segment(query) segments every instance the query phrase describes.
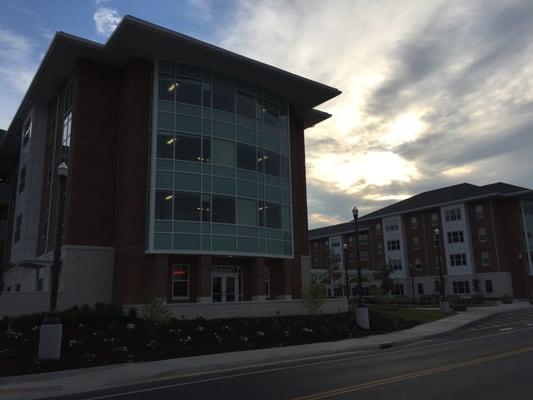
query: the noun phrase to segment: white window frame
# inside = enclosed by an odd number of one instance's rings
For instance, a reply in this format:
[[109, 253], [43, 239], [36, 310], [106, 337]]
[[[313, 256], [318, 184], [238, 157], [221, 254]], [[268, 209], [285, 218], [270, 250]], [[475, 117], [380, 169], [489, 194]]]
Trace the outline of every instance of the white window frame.
[[412, 240], [412, 247], [415, 251], [416, 250], [420, 249], [420, 241], [419, 237], [414, 237]]
[[489, 240], [488, 239], [486, 228], [479, 228], [478, 231], [478, 238], [480, 243], [485, 243]]
[[459, 231], [452, 231], [447, 233], [448, 244], [459, 243], [464, 243], [464, 232], [461, 230], [457, 230]]
[[410, 220], [411, 229], [414, 230], [416, 230], [418, 228], [417, 219], [416, 217], [411, 217]]
[[453, 208], [445, 210], [445, 218], [446, 222], [458, 221], [462, 219], [461, 210], [460, 208]]
[[490, 266], [490, 253], [487, 251], [482, 251], [481, 254], [481, 262], [483, 266]]
[[400, 240], [396, 240], [391, 240], [387, 241], [387, 247], [388, 251], [392, 251], [401, 250], [400, 244]]
[[476, 219], [480, 220], [484, 219], [484, 206], [482, 205], [476, 205], [475, 207], [475, 211]]

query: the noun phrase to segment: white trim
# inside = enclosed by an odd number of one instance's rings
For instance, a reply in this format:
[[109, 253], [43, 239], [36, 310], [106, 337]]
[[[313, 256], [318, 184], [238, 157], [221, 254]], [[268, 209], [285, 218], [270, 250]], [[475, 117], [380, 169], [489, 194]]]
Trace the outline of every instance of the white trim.
[[276, 259], [294, 259], [294, 256], [286, 255], [282, 255], [259, 253], [253, 253], [233, 251], [203, 250], [182, 250], [164, 249], [159, 250], [145, 251], [145, 254], [165, 254], [188, 255], [199, 255], [222, 256], [247, 257], [258, 257]]

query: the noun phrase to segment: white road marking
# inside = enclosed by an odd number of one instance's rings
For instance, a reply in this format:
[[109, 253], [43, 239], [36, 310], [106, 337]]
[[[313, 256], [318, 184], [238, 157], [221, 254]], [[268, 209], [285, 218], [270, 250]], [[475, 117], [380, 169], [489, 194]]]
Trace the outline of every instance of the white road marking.
[[507, 331], [514, 330], [514, 327], [510, 327], [506, 328], [500, 328], [499, 331]]
[[[252, 375], [262, 374], [286, 370], [303, 368], [321, 365], [330, 364], [359, 359], [364, 359], [381, 357], [390, 355], [443, 346], [457, 343], [466, 342], [505, 335], [526, 330], [532, 330], [533, 328], [524, 328], [522, 329], [492, 334], [471, 338], [467, 338], [451, 341], [423, 346], [415, 349], [411, 348], [365, 355], [332, 360], [322, 361], [311, 363], [273, 368], [256, 371], [243, 372], [224, 376], [207, 378], [198, 380], [148, 388], [112, 394], [86, 398], [83, 400], [99, 400], [125, 396], [191, 385], [235, 378]], [[202, 372], [194, 375], [207, 375], [238, 370], [261, 367], [262, 364], [224, 369], [213, 371]], [[158, 380], [178, 379], [186, 377], [192, 377], [193, 375], [186, 375], [162, 378]], [[285, 360], [278, 363], [287, 363], [295, 360]], [[276, 364], [276, 362], [268, 364]], [[320, 355], [315, 358], [320, 358]]]

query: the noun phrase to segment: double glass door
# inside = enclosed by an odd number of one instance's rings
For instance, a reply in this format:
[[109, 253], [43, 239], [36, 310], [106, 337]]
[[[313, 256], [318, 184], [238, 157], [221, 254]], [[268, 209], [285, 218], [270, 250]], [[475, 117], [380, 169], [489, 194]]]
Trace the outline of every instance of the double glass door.
[[218, 303], [230, 303], [239, 301], [240, 295], [239, 272], [233, 272], [215, 271], [212, 275], [212, 301]]

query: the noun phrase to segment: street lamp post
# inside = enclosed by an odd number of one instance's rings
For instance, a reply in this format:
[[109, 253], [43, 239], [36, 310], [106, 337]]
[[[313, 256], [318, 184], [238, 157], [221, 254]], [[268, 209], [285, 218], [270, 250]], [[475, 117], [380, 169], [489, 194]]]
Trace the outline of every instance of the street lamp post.
[[441, 245], [440, 232], [437, 227], [434, 231], [435, 239], [435, 243], [438, 249], [438, 264], [440, 283], [439, 287], [440, 291], [440, 310], [446, 313], [450, 312], [450, 306], [445, 294], [445, 283], [443, 271], [443, 267], [441, 259]]
[[353, 220], [354, 218], [355, 242], [355, 250], [356, 248], [355, 261], [357, 270], [358, 286], [358, 302], [356, 308], [356, 320], [358, 326], [364, 329], [369, 330], [370, 326], [369, 323], [368, 308], [364, 302], [362, 291], [362, 276], [360, 263], [359, 258], [360, 253], [359, 250], [359, 244], [358, 221], [358, 210], [355, 205], [352, 210]]
[[412, 295], [413, 303], [417, 302], [416, 301], [415, 290], [414, 269], [412, 264], [409, 265], [409, 270], [411, 279], [411, 283]]
[[348, 252], [348, 247], [347, 243], [343, 243], [344, 257], [344, 263], [345, 283], [345, 288], [348, 307], [349, 308], [350, 307], [349, 300], [350, 299], [349, 295], [349, 291], [348, 270], [348, 256], [347, 258]]
[[52, 278], [49, 310], [40, 328], [39, 348], [38, 355], [40, 359], [57, 360], [61, 357], [62, 325], [57, 312], [57, 304], [59, 280], [60, 271], [62, 260], [61, 255], [66, 189], [66, 182], [68, 174], [68, 166], [63, 162], [58, 166], [59, 190], [59, 195], [56, 219], [54, 249], [53, 262], [51, 269]]

